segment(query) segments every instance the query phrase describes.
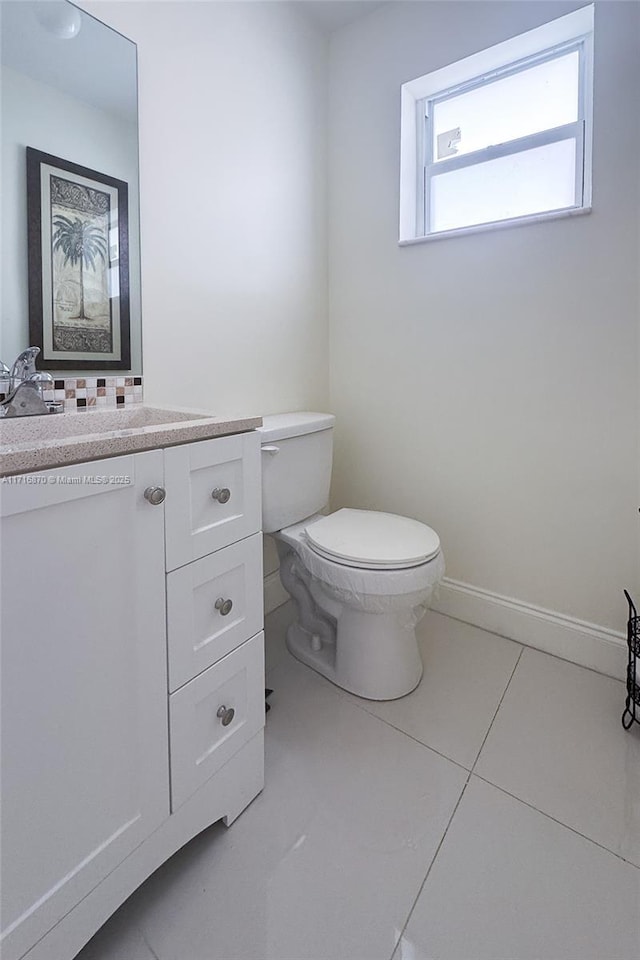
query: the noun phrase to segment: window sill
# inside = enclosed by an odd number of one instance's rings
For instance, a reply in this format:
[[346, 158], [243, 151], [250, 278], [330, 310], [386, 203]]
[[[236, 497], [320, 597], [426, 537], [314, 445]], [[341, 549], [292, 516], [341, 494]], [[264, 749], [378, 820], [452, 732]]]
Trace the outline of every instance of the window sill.
[[473, 225], [406, 239], [399, 239], [398, 246], [405, 246], [483, 232], [545, 221], [578, 216], [591, 213], [592, 206], [574, 207], [505, 220]]

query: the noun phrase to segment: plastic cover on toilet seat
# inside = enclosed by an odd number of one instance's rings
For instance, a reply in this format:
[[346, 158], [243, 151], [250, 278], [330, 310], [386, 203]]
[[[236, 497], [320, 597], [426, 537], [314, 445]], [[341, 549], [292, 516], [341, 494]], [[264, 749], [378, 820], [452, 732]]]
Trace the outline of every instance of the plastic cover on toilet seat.
[[319, 554], [338, 563], [363, 569], [399, 570], [425, 564], [440, 552], [440, 541], [436, 532], [421, 522], [408, 518], [383, 512], [349, 509], [342, 509], [308, 524], [305, 531], [308, 543]]
[[441, 550], [432, 560], [417, 566], [392, 570], [360, 568], [339, 563], [321, 555], [309, 545], [306, 533], [308, 520], [279, 531], [275, 536], [293, 549], [311, 575], [323, 583], [337, 600], [349, 603], [356, 599], [363, 608], [372, 613], [384, 613], [406, 608], [409, 613], [412, 605], [428, 605], [445, 571], [444, 557]]

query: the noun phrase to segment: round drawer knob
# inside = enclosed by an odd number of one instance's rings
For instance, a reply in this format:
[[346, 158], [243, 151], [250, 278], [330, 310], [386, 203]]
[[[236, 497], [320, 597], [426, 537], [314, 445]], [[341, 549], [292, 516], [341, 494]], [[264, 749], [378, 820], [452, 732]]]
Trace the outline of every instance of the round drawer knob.
[[230, 490], [227, 488], [215, 488], [211, 494], [212, 498], [222, 504], [224, 504], [228, 502], [230, 498], [231, 494]]
[[166, 499], [166, 491], [164, 488], [157, 486], [150, 486], [145, 489], [144, 496], [147, 501], [153, 505], [160, 505]]
[[234, 717], [235, 713], [234, 708], [228, 708], [224, 705], [221, 705], [217, 711], [217, 717], [220, 718], [223, 726], [228, 726], [232, 721]]
[[226, 599], [220, 598], [215, 601], [215, 608], [219, 611], [222, 616], [228, 615], [232, 610], [233, 604], [231, 599]]

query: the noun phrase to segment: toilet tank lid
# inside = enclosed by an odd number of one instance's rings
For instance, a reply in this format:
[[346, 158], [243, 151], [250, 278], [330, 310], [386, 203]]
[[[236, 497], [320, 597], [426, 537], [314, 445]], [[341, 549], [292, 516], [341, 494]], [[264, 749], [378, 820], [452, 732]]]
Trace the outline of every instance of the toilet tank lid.
[[333, 428], [335, 423], [335, 416], [325, 413], [303, 412], [290, 413], [271, 415], [263, 417], [263, 426], [256, 429], [261, 435], [261, 443], [264, 445], [275, 441], [299, 436]]

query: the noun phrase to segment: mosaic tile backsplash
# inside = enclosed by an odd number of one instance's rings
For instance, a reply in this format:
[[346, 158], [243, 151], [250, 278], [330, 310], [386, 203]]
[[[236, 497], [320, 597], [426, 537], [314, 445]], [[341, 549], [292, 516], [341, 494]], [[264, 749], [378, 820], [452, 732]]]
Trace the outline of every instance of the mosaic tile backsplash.
[[119, 377], [107, 377], [65, 378], [55, 379], [53, 390], [44, 390], [44, 400], [48, 402], [64, 402], [64, 412], [80, 412], [92, 408], [107, 408], [125, 406], [135, 403], [143, 403], [143, 384], [142, 377], [125, 376]]

